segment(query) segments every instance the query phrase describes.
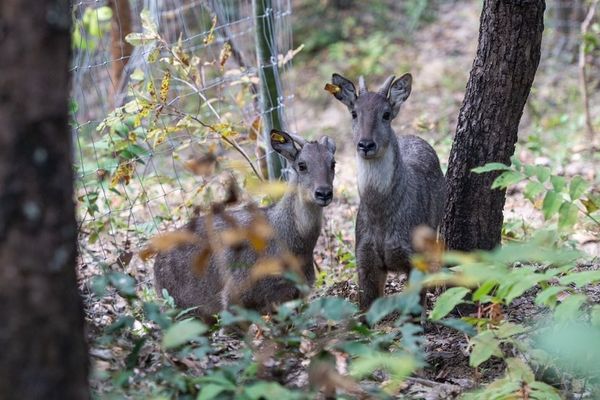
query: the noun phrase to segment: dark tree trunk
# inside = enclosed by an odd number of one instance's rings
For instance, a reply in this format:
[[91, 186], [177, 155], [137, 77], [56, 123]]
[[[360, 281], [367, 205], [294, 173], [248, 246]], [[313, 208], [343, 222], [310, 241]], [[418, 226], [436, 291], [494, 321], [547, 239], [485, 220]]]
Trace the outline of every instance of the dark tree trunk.
[[544, 0], [485, 0], [481, 17], [478, 49], [467, 86], [466, 93], [459, 115], [458, 125], [450, 155], [447, 175], [448, 195], [442, 231], [449, 248], [458, 250], [491, 249], [500, 244], [505, 190], [490, 190], [492, 182], [499, 173], [474, 174], [470, 170], [490, 162], [508, 163], [514, 151], [520, 119], [539, 63], [545, 5]]
[[0, 131], [0, 317], [0, 399], [84, 399], [89, 397], [87, 382], [88, 368], [81, 298], [78, 293], [75, 273], [76, 253], [76, 224], [74, 210], [71, 135], [68, 125], [68, 113], [71, 7], [67, 0], [2, 0], [0, 4]]

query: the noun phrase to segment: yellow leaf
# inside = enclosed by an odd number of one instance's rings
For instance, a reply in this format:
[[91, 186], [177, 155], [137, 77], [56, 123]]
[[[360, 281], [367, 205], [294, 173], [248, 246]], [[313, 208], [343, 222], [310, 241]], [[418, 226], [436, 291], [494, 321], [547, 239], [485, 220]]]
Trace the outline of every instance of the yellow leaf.
[[286, 138], [276, 131], [272, 131], [271, 134], [271, 139], [280, 143], [284, 143], [288, 140]]
[[333, 84], [327, 83], [324, 88], [327, 91], [334, 95], [340, 92], [341, 90], [342, 89], [338, 86]]
[[167, 98], [169, 90], [171, 74], [170, 71], [167, 70], [164, 75], [161, 82], [160, 95], [160, 101], [164, 104], [167, 100]]
[[290, 187], [287, 183], [280, 181], [259, 181], [256, 179], [249, 179], [246, 184], [246, 189], [250, 194], [268, 196], [272, 197], [276, 199], [282, 197], [289, 189], [290, 191]]
[[213, 43], [215, 38], [214, 33], [215, 28], [217, 23], [217, 17], [215, 16], [213, 16], [212, 20], [212, 24], [210, 29], [207, 35], [204, 39], [203, 41], [205, 45], [207, 45]]
[[134, 173], [134, 165], [130, 162], [124, 162], [120, 163], [111, 180], [111, 186], [113, 187], [120, 183], [125, 183], [123, 184], [128, 185]]

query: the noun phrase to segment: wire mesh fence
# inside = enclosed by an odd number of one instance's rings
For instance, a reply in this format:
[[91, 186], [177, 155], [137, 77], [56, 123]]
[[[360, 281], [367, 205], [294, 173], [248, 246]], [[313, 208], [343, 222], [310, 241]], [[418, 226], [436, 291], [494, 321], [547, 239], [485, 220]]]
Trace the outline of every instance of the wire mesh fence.
[[[291, 0], [111, 0], [105, 1], [85, 0], [74, 3], [72, 121], [76, 156], [76, 186], [79, 208], [80, 253], [83, 263], [91, 262], [128, 264], [134, 252], [150, 237], [191, 216], [194, 205], [209, 203], [218, 191], [223, 176], [211, 173], [218, 164], [225, 170], [241, 171], [240, 176], [264, 175], [264, 161], [269, 155], [268, 147], [261, 140], [262, 130], [272, 126], [293, 129], [289, 107], [293, 99], [293, 88], [286, 77], [284, 86], [281, 77], [291, 68], [292, 55]], [[265, 70], [270, 72], [274, 90], [260, 92], [261, 80], [265, 80]], [[268, 47], [259, 58], [258, 41]]]
[[[74, 3], [73, 57], [71, 70], [73, 77], [72, 116], [76, 158], [76, 176], [80, 231], [80, 245], [83, 262], [94, 260], [105, 264], [126, 263], [146, 239], [191, 216], [194, 205], [210, 202], [219, 188], [220, 175], [207, 174], [217, 160], [224, 169], [239, 170], [248, 175], [264, 175], [271, 165], [265, 162], [269, 155], [268, 147], [259, 139], [266, 129], [273, 126], [294, 130], [292, 104], [294, 88], [289, 78], [281, 79], [288, 72], [295, 51], [292, 44], [292, 2], [288, 0], [83, 0]], [[587, 4], [585, 0], [549, 0], [545, 23], [551, 39], [546, 46], [547, 57], [573, 58]], [[264, 85], [266, 78], [274, 85]]]

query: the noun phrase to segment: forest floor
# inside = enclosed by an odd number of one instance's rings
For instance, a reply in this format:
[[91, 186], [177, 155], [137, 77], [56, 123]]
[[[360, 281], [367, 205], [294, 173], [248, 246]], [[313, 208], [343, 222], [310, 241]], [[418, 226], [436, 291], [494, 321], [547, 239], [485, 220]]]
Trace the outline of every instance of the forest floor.
[[[429, 140], [438, 152], [445, 171], [453, 133], [477, 43], [479, 12], [478, 2], [461, 2], [447, 6], [442, 5], [436, 21], [415, 32], [412, 42], [394, 43], [384, 70], [400, 75], [407, 71], [395, 69], [396, 60], [402, 60], [401, 65], [409, 65], [414, 78], [412, 94], [394, 124], [397, 133], [415, 133]], [[314, 290], [313, 296], [334, 295], [356, 301], [357, 288], [353, 257], [354, 247], [354, 221], [358, 205], [354, 153], [350, 133], [350, 117], [344, 107], [323, 90], [324, 83], [329, 81], [337, 65], [328, 61], [328, 54], [319, 54], [310, 64], [295, 67], [298, 95], [293, 104], [296, 132], [314, 137], [326, 133], [337, 140], [335, 191], [333, 203], [325, 209], [323, 231], [315, 251], [316, 262], [326, 275], [322, 284]], [[575, 65], [563, 65], [543, 58], [529, 102], [522, 120], [517, 156], [524, 162], [556, 166], [557, 172], [569, 176], [580, 175], [593, 184], [598, 180], [598, 156], [587, 156], [585, 151], [596, 144], [585, 142], [582, 122], [578, 119], [557, 128], [557, 115], [580, 115], [580, 106], [571, 100], [573, 91], [577, 91], [577, 70]], [[454, 398], [467, 390], [494, 379], [502, 374], [504, 367], [502, 360], [492, 359], [475, 370], [469, 364], [468, 338], [454, 330], [426, 324], [424, 334], [428, 365], [406, 381], [401, 393], [411, 398], [438, 399]], [[91, 294], [88, 278], [100, 272], [96, 264], [82, 263], [79, 270], [81, 286], [84, 296], [90, 343], [98, 343], [97, 338], [127, 307], [127, 302], [117, 295], [105, 297], [101, 300]], [[521, 235], [534, 230], [544, 222], [541, 213], [522, 194], [523, 187], [518, 185], [506, 193], [505, 220], [513, 224], [505, 228], [506, 240], [510, 239], [511, 233]], [[124, 367], [130, 343], [122, 342], [109, 348], [93, 345], [91, 350], [96, 376]], [[535, 293], [534, 289], [516, 300], [503, 312], [510, 321], [528, 321], [539, 317], [546, 311], [532, 303]], [[595, 262], [585, 268], [600, 269], [600, 234], [581, 224], [573, 238], [575, 246], [595, 257]], [[125, 270], [139, 281], [139, 291], [151, 292], [153, 287], [151, 262], [143, 263], [135, 253]], [[278, 381], [294, 387], [308, 386], [307, 360], [295, 360], [285, 368]], [[162, 360], [157, 355], [158, 341], [144, 344], [140, 357], [144, 360], [140, 374], [150, 371]], [[214, 348], [235, 349], [244, 345], [240, 340], [215, 333], [212, 339]], [[180, 360], [188, 368], [200, 371], [212, 365], [233, 361], [214, 354], [202, 365], [189, 365]], [[393, 275], [388, 278], [386, 293], [395, 293], [402, 290], [406, 277]], [[600, 287], [591, 287], [588, 294], [600, 303]], [[534, 148], [532, 137], [540, 137], [543, 149]], [[104, 381], [97, 377], [92, 383], [101, 390]], [[302, 76], [314, 76], [311, 83], [300, 82]], [[380, 80], [372, 81], [367, 76], [367, 84], [376, 87]], [[596, 92], [594, 110], [598, 116], [598, 96]], [[544, 115], [548, 110], [555, 108], [556, 115]]]

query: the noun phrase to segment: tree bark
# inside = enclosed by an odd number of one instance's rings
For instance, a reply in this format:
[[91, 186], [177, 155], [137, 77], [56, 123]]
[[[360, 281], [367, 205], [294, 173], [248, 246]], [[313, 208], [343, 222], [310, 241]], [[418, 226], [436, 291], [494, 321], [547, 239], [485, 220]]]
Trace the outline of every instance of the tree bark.
[[491, 249], [500, 244], [505, 191], [490, 188], [498, 173], [477, 174], [470, 171], [474, 168], [492, 162], [509, 163], [515, 148], [519, 122], [539, 64], [545, 5], [544, 0], [485, 0], [480, 21], [479, 44], [467, 86], [466, 93], [459, 115], [457, 130], [450, 155], [447, 175], [448, 195], [442, 229], [442, 233], [449, 248], [458, 250]]
[[71, 6], [67, 0], [2, 0], [0, 4], [0, 113], [0, 316], [0, 399], [88, 399], [88, 362], [84, 337], [84, 319], [81, 299], [78, 293], [75, 273], [77, 232], [73, 200], [72, 141], [68, 118]]

